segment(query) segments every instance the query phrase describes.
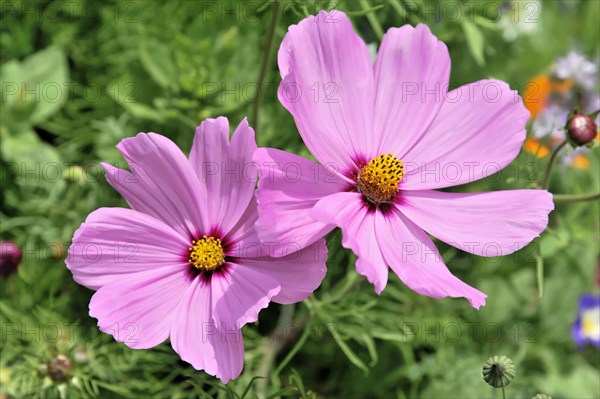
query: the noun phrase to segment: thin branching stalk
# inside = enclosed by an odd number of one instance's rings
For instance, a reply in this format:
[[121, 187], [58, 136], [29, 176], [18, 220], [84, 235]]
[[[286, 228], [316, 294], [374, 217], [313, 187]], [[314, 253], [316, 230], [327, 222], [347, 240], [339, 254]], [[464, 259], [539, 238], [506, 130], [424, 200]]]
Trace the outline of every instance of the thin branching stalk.
[[545, 174], [542, 185], [542, 188], [547, 189], [549, 184], [553, 164], [558, 154], [562, 149], [564, 147], [565, 147], [568, 142], [569, 141], [565, 140], [552, 152], [549, 162], [547, 166]]
[[261, 103], [262, 93], [262, 86], [265, 79], [271, 55], [276, 28], [279, 20], [280, 8], [280, 4], [278, 0], [274, 0], [272, 10], [272, 16], [271, 21], [267, 35], [262, 59], [257, 82], [257, 90], [253, 107], [252, 113], [251, 124], [257, 132], [259, 128], [258, 124], [259, 122], [259, 108]]
[[554, 194], [553, 197], [554, 202], [576, 202], [591, 201], [600, 199], [600, 193], [596, 193], [592, 194], [575, 195], [565, 194]]

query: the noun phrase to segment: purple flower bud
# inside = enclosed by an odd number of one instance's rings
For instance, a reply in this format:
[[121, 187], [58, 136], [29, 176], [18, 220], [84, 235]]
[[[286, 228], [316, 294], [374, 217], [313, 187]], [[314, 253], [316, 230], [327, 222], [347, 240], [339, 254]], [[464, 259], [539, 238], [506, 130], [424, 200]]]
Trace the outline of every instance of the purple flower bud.
[[3, 277], [7, 277], [15, 271], [20, 263], [22, 258], [22, 253], [19, 247], [15, 243], [11, 242], [0, 242], [0, 273]]
[[569, 137], [572, 141], [578, 145], [584, 145], [591, 142], [596, 137], [597, 131], [597, 127], [594, 121], [590, 116], [582, 114], [576, 114], [569, 119], [566, 126], [568, 133]]

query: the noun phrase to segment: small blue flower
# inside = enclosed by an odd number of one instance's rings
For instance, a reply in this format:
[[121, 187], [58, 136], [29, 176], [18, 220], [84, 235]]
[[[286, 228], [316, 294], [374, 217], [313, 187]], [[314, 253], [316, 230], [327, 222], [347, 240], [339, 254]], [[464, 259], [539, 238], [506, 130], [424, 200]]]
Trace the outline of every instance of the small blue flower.
[[589, 294], [585, 294], [580, 299], [578, 315], [572, 330], [572, 337], [579, 347], [584, 347], [586, 343], [590, 343], [600, 349], [600, 296]]

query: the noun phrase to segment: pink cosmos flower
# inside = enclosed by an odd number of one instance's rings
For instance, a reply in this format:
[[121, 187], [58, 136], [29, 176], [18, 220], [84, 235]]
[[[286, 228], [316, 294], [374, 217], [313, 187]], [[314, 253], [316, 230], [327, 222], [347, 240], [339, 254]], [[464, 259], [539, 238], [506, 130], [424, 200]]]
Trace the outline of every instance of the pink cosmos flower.
[[426, 232], [465, 251], [482, 256], [506, 255], [522, 248], [545, 229], [553, 203], [551, 194], [542, 190], [522, 190], [476, 193], [453, 193], [433, 190], [475, 181], [506, 167], [518, 154], [526, 135], [525, 128], [529, 115], [518, 94], [499, 80], [482, 80], [448, 92], [450, 61], [447, 47], [432, 34], [426, 25], [394, 27], [384, 35], [375, 63], [370, 62], [367, 48], [343, 13], [335, 11], [312, 16], [289, 28], [278, 53], [279, 68], [283, 79], [278, 92], [279, 100], [293, 116], [304, 142], [319, 163], [276, 149], [258, 149], [254, 158], [263, 170], [257, 193], [260, 217], [257, 226], [261, 239], [310, 245], [336, 226], [342, 229], [344, 246], [359, 256], [355, 267], [381, 292], [388, 281], [388, 265], [408, 287], [421, 294], [433, 297], [466, 297], [475, 309], [485, 304], [486, 295], [464, 283], [450, 273]]
[[66, 263], [78, 283], [96, 291], [90, 302], [90, 316], [97, 318], [100, 330], [113, 335], [116, 340], [136, 349], [151, 348], [170, 338], [174, 350], [186, 361], [225, 382], [239, 375], [243, 367], [243, 342], [239, 327], [257, 320], [259, 311], [271, 301], [286, 304], [303, 300], [320, 284], [325, 274], [326, 248], [322, 239], [304, 250], [273, 258], [271, 249], [259, 243], [254, 225], [258, 215], [254, 195], [257, 172], [251, 161], [256, 147], [254, 132], [244, 119], [229, 140], [229, 121], [222, 117], [204, 121], [197, 129], [189, 160], [169, 138], [153, 133], [142, 133], [124, 140], [117, 146], [128, 162], [131, 172], [103, 164], [107, 180], [126, 200], [133, 209], [101, 208], [91, 213], [75, 233]]

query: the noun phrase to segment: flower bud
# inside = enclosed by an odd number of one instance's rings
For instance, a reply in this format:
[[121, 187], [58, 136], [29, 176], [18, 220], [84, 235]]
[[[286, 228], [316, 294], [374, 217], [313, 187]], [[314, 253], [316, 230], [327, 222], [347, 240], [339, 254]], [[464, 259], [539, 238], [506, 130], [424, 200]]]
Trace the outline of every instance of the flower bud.
[[2, 367], [0, 367], [0, 386], [5, 386], [9, 384], [11, 382], [12, 378], [12, 374], [10, 370]]
[[83, 347], [78, 347], [74, 349], [73, 353], [73, 357], [76, 363], [88, 363], [89, 361], [89, 356], [85, 348]]
[[15, 271], [20, 263], [22, 258], [22, 253], [19, 247], [15, 243], [11, 242], [0, 242], [0, 273], [3, 277], [7, 277]]
[[59, 241], [57, 241], [50, 244], [50, 249], [48, 255], [51, 260], [59, 260], [63, 259], [66, 253], [65, 247], [63, 243]]
[[63, 176], [63, 179], [70, 182], [80, 183], [84, 183], [85, 181], [85, 173], [81, 166], [75, 165], [68, 168]]
[[531, 399], [552, 399], [551, 397], [545, 394], [537, 394]]
[[52, 380], [57, 381], [62, 381], [66, 380], [68, 374], [71, 369], [71, 363], [70, 359], [66, 356], [61, 354], [51, 359], [47, 366], [47, 371]]
[[582, 114], [574, 114], [568, 121], [566, 127], [570, 140], [578, 145], [584, 145], [593, 141], [597, 134], [597, 127], [592, 117]]
[[510, 383], [515, 377], [516, 369], [511, 359], [505, 356], [500, 356], [496, 355], [489, 358], [484, 365], [483, 370], [483, 376], [485, 381], [490, 385], [496, 388], [500, 388], [509, 385]]

